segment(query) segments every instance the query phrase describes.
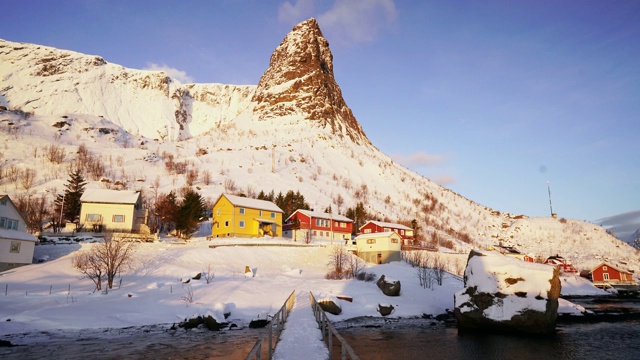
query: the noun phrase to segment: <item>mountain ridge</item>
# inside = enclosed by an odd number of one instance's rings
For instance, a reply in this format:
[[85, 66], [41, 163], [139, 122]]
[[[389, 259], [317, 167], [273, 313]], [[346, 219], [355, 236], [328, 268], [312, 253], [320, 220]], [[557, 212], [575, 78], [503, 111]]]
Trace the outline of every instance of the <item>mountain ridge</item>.
[[[187, 173], [200, 172], [194, 185], [206, 198], [215, 199], [222, 191], [253, 196], [260, 191], [299, 190], [315, 209], [331, 208], [340, 213], [360, 202], [371, 217], [406, 222], [416, 219], [424, 242], [463, 252], [475, 247], [486, 248], [498, 242], [513, 244], [524, 252], [545, 257], [559, 253], [586, 267], [593, 265], [605, 254], [638, 266], [637, 252], [606, 233], [602, 227], [581, 221], [513, 215], [482, 206], [401, 166], [371, 144], [348, 108], [334, 79], [327, 79], [333, 60], [320, 32], [313, 36], [310, 58], [315, 65], [306, 70], [313, 75], [288, 78], [278, 66], [283, 59], [275, 59], [273, 72], [267, 70], [258, 85], [181, 84], [160, 72], [134, 70], [100, 61], [100, 57], [34, 45], [0, 41], [0, 61], [12, 65], [0, 68], [0, 77], [5, 85], [0, 90], [0, 101], [8, 110], [0, 111], [0, 140], [21, 146], [7, 146], [2, 153], [3, 167], [9, 173], [38, 168], [38, 179], [33, 191], [54, 193], [62, 189], [68, 168], [77, 158], [78, 147], [84, 143], [105, 166], [102, 174], [88, 174], [91, 187], [114, 187], [117, 182], [130, 189], [141, 190], [152, 203], [154, 192], [165, 192], [187, 186]], [[56, 163], [47, 160], [46, 149], [54, 145], [65, 151], [64, 162]], [[325, 89], [319, 99], [333, 99], [328, 108], [321, 107], [308, 97], [310, 89]], [[5, 192], [20, 195], [18, 181], [6, 178], [0, 182]], [[289, 53], [277, 49], [302, 46], [286, 38], [274, 52], [276, 58]], [[272, 98], [258, 95], [275, 89], [285, 91]], [[289, 90], [296, 101], [279, 107]], [[331, 121], [316, 117], [326, 109], [333, 116]], [[307, 21], [304, 27], [315, 33], [313, 21]], [[184, 164], [182, 171], [168, 165], [176, 162]], [[205, 182], [203, 173], [207, 171], [212, 179]], [[304, 83], [317, 75], [319, 80]], [[292, 52], [306, 54], [301, 48]]]

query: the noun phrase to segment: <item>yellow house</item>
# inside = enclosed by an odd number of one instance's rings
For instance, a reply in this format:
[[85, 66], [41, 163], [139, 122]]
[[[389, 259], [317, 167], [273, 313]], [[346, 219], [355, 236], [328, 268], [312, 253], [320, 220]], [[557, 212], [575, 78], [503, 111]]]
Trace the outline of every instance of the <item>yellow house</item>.
[[249, 198], [226, 194], [222, 194], [215, 202], [213, 208], [212, 237], [257, 237], [267, 235], [275, 237], [282, 237], [282, 222], [283, 210], [273, 203], [268, 201]]
[[27, 232], [26, 222], [8, 195], [2, 194], [0, 197], [0, 272], [32, 263], [37, 238]]
[[142, 203], [140, 192], [134, 191], [99, 189], [86, 189], [81, 198], [81, 202], [80, 227], [85, 231], [94, 231], [98, 232], [109, 231], [132, 232], [136, 233], [149, 231], [146, 225], [148, 211], [142, 208]]
[[355, 238], [355, 244], [356, 255], [367, 262], [377, 264], [388, 263], [392, 261], [401, 261], [401, 253], [402, 239], [400, 235], [394, 231], [390, 231], [386, 232], [361, 234]]

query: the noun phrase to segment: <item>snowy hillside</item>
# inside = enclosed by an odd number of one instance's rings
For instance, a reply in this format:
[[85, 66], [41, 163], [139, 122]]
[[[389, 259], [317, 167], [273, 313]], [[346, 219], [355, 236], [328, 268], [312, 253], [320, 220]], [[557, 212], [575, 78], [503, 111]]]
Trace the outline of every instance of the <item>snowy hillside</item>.
[[[79, 158], [78, 150], [81, 146], [89, 150], [92, 162], [100, 163], [85, 175], [90, 188], [116, 187], [116, 181], [133, 190], [142, 190], [148, 202], [154, 195], [183, 187], [196, 175], [192, 185], [203, 197], [213, 200], [224, 192], [254, 196], [261, 191], [300, 191], [313, 209], [323, 210], [329, 207], [341, 213], [361, 202], [371, 218], [384, 219], [395, 222], [417, 220], [425, 242], [463, 253], [474, 247], [485, 248], [499, 242], [511, 243], [531, 255], [544, 257], [558, 253], [570, 258], [580, 268], [589, 268], [603, 255], [626, 262], [638, 270], [638, 252], [607, 233], [599, 226], [579, 221], [513, 215], [477, 204], [399, 165], [371, 144], [346, 105], [332, 73], [332, 57], [321, 33], [312, 26], [297, 26], [278, 48], [260, 86], [244, 86], [213, 84], [181, 84], [162, 73], [129, 69], [105, 62], [102, 58], [37, 45], [0, 41], [0, 80], [0, 104], [8, 110], [0, 110], [0, 139], [4, 144], [0, 156], [2, 171], [0, 190], [14, 196], [25, 194], [50, 197], [62, 191], [70, 165]], [[35, 182], [28, 187], [20, 182], [20, 175], [27, 168], [37, 173]], [[63, 152], [62, 160], [51, 157], [52, 150]], [[294, 53], [299, 62], [281, 59]], [[318, 46], [300, 47], [311, 42]]]

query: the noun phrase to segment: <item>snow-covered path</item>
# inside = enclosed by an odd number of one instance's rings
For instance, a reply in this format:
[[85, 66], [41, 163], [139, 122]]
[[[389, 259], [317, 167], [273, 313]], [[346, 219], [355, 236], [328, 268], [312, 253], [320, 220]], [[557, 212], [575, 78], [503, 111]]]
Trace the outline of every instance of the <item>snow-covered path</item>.
[[322, 334], [314, 317], [310, 302], [308, 291], [299, 291], [296, 296], [294, 305], [288, 317], [278, 343], [274, 352], [273, 359], [292, 359], [325, 360], [329, 358], [329, 353], [325, 344], [322, 339]]

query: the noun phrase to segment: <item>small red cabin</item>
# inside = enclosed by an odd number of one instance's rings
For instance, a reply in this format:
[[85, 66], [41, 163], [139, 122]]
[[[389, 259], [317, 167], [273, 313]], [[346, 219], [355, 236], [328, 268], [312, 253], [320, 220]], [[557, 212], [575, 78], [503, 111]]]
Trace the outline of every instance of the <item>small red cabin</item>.
[[571, 261], [562, 257], [558, 255], [553, 256], [549, 256], [544, 262], [545, 264], [557, 267], [561, 273], [578, 274], [578, 270], [574, 267]]
[[627, 270], [623, 270], [618, 267], [605, 262], [600, 264], [591, 271], [591, 275], [594, 286], [601, 287], [610, 287], [616, 285], [637, 285], [636, 281], [633, 278], [633, 273]]

